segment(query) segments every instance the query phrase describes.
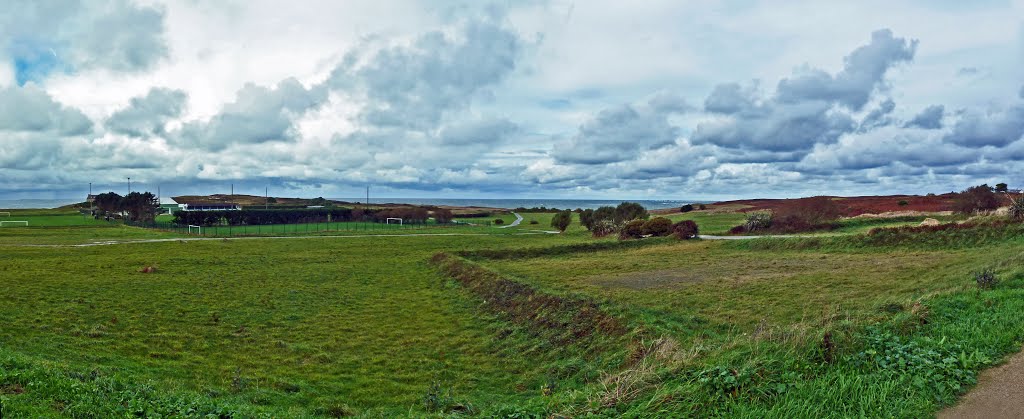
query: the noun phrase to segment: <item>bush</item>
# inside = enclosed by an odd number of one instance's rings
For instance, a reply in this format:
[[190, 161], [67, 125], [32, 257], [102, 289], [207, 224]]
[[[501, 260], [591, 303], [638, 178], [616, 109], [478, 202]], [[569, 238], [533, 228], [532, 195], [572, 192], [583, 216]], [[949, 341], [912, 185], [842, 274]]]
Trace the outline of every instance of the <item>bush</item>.
[[592, 209], [587, 209], [580, 212], [580, 223], [588, 230], [592, 230], [593, 225], [594, 221], [594, 217], [595, 211]]
[[649, 213], [642, 205], [632, 202], [623, 202], [614, 209], [614, 222], [618, 225], [622, 225], [633, 220], [645, 220], [649, 218]]
[[747, 231], [745, 225], [739, 225], [731, 228], [729, 231], [730, 234], [739, 234], [746, 233]]
[[642, 237], [643, 233], [643, 228], [646, 222], [642, 220], [634, 220], [629, 222], [624, 225], [620, 232], [619, 239], [621, 240], [634, 239], [638, 239]]
[[765, 230], [771, 227], [773, 218], [773, 214], [770, 212], [764, 211], [766, 212], [754, 212], [746, 214], [746, 219], [743, 226], [743, 231], [750, 232]]
[[974, 274], [977, 285], [980, 289], [984, 289], [986, 290], [994, 288], [998, 283], [999, 281], [992, 269], [986, 268], [981, 271]]
[[530, 220], [529, 224], [534, 225], [540, 224], [539, 223], [539, 221], [537, 220]]
[[551, 226], [557, 228], [560, 232], [564, 232], [571, 223], [572, 219], [572, 212], [569, 210], [565, 210], [557, 213], [552, 217]]
[[898, 200], [898, 205], [901, 206], [905, 206], [909, 205], [909, 202], [905, 200], [900, 200], [899, 202]]
[[1008, 185], [1005, 183], [997, 183], [995, 186], [995, 191], [998, 192], [1007, 192], [1008, 190]]
[[680, 208], [680, 212], [683, 213], [689, 212], [694, 210], [694, 206], [691, 204], [686, 204]]
[[706, 210], [706, 205], [702, 204], [700, 204], [698, 208], [700, 209], [698, 210]]
[[1008, 208], [1008, 215], [1017, 220], [1024, 219], [1024, 195], [1021, 195], [1015, 198], [1011, 196], [1010, 199], [1010, 204]]
[[435, 209], [433, 212], [433, 216], [435, 220], [438, 224], [444, 224], [451, 223], [455, 215], [450, 210], [446, 209]]
[[686, 240], [696, 238], [698, 237], [699, 232], [697, 224], [691, 220], [684, 220], [677, 223], [672, 226], [673, 233], [676, 238], [680, 240]]
[[504, 224], [504, 220], [500, 218], [496, 218], [494, 221], [494, 224], [497, 225], [502, 225]]
[[997, 209], [999, 205], [997, 197], [990, 187], [986, 184], [971, 187], [957, 194], [955, 199], [954, 206], [954, 211], [964, 214], [971, 214], [980, 211], [988, 211]]
[[669, 236], [672, 232], [672, 221], [663, 217], [657, 217], [643, 223], [642, 230], [642, 234], [658, 237]]
[[616, 231], [616, 227], [611, 220], [598, 220], [593, 222], [590, 230], [592, 233], [593, 237], [603, 237], [613, 233]]

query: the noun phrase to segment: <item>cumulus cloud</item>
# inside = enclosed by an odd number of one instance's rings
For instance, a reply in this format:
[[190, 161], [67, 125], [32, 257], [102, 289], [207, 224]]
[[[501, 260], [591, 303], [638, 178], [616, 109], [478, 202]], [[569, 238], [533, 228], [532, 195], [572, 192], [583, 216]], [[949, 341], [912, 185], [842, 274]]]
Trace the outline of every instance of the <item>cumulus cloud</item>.
[[700, 123], [693, 132], [692, 141], [696, 144], [712, 144], [727, 148], [750, 149], [780, 152], [806, 150], [819, 143], [832, 143], [842, 135], [855, 130], [856, 124], [848, 114], [834, 110], [829, 103], [821, 101], [806, 101], [795, 103], [774, 103], [717, 119]]
[[69, 72], [95, 68], [132, 72], [149, 69], [160, 60], [168, 56], [168, 49], [165, 38], [164, 11], [161, 7], [140, 6], [126, 0], [88, 1], [65, 0], [51, 1], [15, 1], [5, 4], [5, 12], [0, 15], [0, 45], [7, 45], [7, 54], [15, 64], [18, 82], [41, 81], [52, 72]]
[[933, 105], [926, 108], [905, 124], [905, 127], [913, 127], [927, 129], [937, 129], [942, 128], [942, 117], [943, 119], [945, 109], [943, 105]]
[[964, 112], [956, 122], [952, 130], [946, 137], [946, 141], [957, 145], [969, 147], [981, 147], [988, 146], [1003, 147], [1020, 139], [1024, 134], [1024, 104], [1016, 104], [1002, 109], [990, 109], [982, 111], [974, 110]]
[[57, 102], [46, 92], [34, 84], [30, 83], [24, 86], [10, 86], [6, 88], [0, 89], [0, 131], [41, 132], [48, 132], [63, 136], [85, 135], [92, 131], [93, 123], [79, 110], [66, 107]]
[[551, 154], [560, 162], [587, 164], [604, 164], [632, 159], [642, 151], [660, 147], [674, 143], [679, 134], [679, 129], [668, 122], [666, 113], [657, 108], [644, 108], [638, 109], [630, 105], [622, 105], [600, 111], [593, 119], [581, 125], [577, 134], [567, 141], [557, 145]]
[[393, 126], [407, 129], [424, 130], [437, 126], [448, 112], [465, 108], [474, 99], [490, 93], [486, 90], [506, 78], [516, 67], [516, 60], [522, 47], [522, 42], [517, 34], [500, 23], [490, 19], [470, 19], [453, 35], [440, 30], [424, 34], [408, 45], [394, 45], [379, 50], [366, 57], [349, 56], [332, 72], [329, 83], [333, 88], [364, 96], [368, 100], [361, 113], [363, 122], [377, 126]]
[[234, 144], [250, 144], [274, 141], [290, 141], [296, 137], [295, 118], [309, 110], [322, 105], [327, 97], [327, 90], [320, 85], [308, 89], [295, 79], [291, 78], [282, 81], [272, 88], [248, 84], [239, 91], [234, 101], [228, 104], [216, 115], [206, 122], [190, 122], [176, 133], [176, 140], [184, 145], [200, 147], [207, 150], [222, 150]]
[[758, 99], [755, 85], [745, 88], [736, 83], [717, 84], [712, 92], [705, 100], [704, 105], [704, 109], [709, 112], [728, 114], [733, 114], [754, 108]]
[[878, 127], [888, 125], [893, 123], [893, 118], [890, 116], [895, 108], [895, 102], [890, 98], [884, 101], [876, 108], [867, 114], [863, 119], [860, 124], [859, 130], [862, 132]]
[[807, 69], [804, 73], [794, 77], [781, 80], [777, 88], [778, 99], [783, 102], [796, 102], [810, 100], [820, 100], [839, 103], [853, 110], [860, 110], [870, 99], [873, 92], [884, 87], [884, 78], [887, 71], [898, 63], [911, 61], [914, 57], [919, 41], [894, 37], [890, 29], [882, 29], [872, 33], [871, 42], [867, 45], [858, 48], [845, 58], [843, 70], [833, 76], [824, 71], [815, 69]]
[[160, 136], [164, 135], [164, 126], [168, 120], [179, 117], [184, 110], [187, 99], [187, 94], [181, 90], [154, 87], [144, 96], [131, 99], [128, 107], [114, 113], [106, 120], [106, 127], [109, 131], [137, 137], [152, 135]]

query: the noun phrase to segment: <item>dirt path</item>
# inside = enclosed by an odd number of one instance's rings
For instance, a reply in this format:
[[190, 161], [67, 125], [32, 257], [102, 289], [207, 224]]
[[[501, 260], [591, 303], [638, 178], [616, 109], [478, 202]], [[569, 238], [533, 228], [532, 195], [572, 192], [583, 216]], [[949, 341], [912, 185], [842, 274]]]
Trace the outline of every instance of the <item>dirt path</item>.
[[980, 374], [978, 385], [972, 390], [960, 399], [959, 403], [938, 413], [937, 417], [941, 419], [964, 418], [1019, 418], [1024, 417], [1024, 352], [1013, 355], [1005, 364], [986, 370]]

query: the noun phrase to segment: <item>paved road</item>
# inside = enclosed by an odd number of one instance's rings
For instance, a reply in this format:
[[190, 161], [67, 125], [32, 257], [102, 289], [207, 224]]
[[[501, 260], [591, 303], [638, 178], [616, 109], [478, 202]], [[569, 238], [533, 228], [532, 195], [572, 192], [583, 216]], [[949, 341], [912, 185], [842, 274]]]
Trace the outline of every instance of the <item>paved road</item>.
[[505, 226], [499, 227], [500, 228], [508, 228], [517, 226], [523, 221], [523, 217], [517, 213], [513, 212], [512, 214], [516, 216], [517, 218], [516, 220], [509, 224]]

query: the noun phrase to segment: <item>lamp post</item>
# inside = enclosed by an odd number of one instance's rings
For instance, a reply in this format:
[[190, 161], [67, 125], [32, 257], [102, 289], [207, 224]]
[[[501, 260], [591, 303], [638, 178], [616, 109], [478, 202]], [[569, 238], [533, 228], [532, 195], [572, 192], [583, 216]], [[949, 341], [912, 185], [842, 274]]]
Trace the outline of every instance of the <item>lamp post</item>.
[[131, 191], [131, 186], [130, 177], [127, 177], [128, 183], [128, 192], [130, 195]]

